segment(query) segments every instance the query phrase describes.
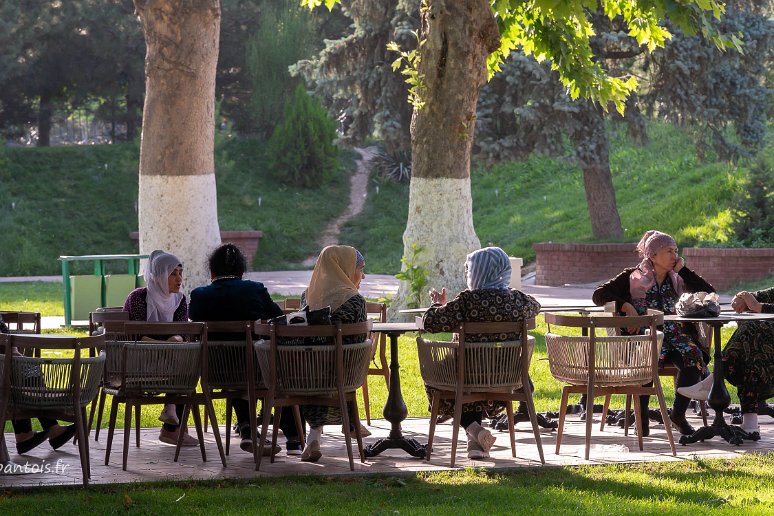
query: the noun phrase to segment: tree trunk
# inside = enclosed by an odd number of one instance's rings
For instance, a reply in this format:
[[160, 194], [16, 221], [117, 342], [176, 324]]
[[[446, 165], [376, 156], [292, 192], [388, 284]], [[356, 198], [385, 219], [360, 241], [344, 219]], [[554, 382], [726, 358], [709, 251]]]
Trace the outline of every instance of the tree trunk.
[[578, 122], [570, 135], [575, 147], [575, 155], [583, 171], [584, 185], [591, 224], [593, 237], [598, 240], [615, 240], [623, 237], [623, 231], [617, 207], [609, 162], [609, 142], [605, 126], [604, 116], [601, 108], [589, 101], [584, 101], [580, 110], [575, 116]]
[[[410, 257], [412, 245], [417, 244], [424, 249], [415, 263], [427, 269], [429, 285], [439, 290], [446, 286], [450, 300], [465, 287], [463, 267], [466, 255], [481, 246], [473, 226], [470, 181], [470, 162], [479, 90], [487, 81], [486, 58], [499, 45], [499, 32], [488, 0], [428, 0], [428, 7], [421, 15], [420, 39], [425, 40], [421, 53], [421, 63], [418, 68], [424, 88], [420, 94], [425, 106], [414, 111], [412, 121], [412, 172], [407, 226], [403, 236], [404, 256]], [[411, 285], [403, 281], [391, 306], [391, 318], [395, 318], [411, 293]], [[421, 304], [429, 303], [427, 288], [422, 288]]]
[[38, 134], [37, 147], [46, 147], [50, 146], [50, 137], [51, 127], [52, 111], [51, 96], [45, 92], [40, 94], [40, 101], [38, 113]]
[[186, 292], [209, 281], [206, 256], [220, 243], [214, 165], [214, 91], [219, 39], [220, 9], [219, 0], [135, 0], [134, 4], [144, 31], [147, 49], [145, 62], [146, 88], [140, 156], [139, 197], [140, 252], [149, 253], [155, 249], [163, 249], [176, 255], [183, 260]]

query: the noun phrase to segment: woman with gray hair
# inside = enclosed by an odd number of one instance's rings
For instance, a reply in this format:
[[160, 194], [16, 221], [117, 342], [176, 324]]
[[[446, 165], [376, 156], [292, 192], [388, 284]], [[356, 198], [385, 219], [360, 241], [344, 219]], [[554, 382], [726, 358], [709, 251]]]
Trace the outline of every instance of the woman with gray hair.
[[[676, 242], [669, 234], [650, 229], [643, 236], [636, 248], [641, 260], [638, 266], [626, 269], [613, 279], [599, 286], [591, 298], [596, 305], [601, 306], [609, 302], [615, 302], [617, 312], [627, 316], [644, 315], [648, 309], [656, 309], [668, 315], [676, 314], [675, 305], [683, 292], [715, 292], [714, 287], [686, 266], [683, 258], [679, 256]], [[660, 365], [670, 363], [679, 369], [675, 387], [689, 386], [697, 383], [705, 373], [709, 355], [708, 351], [700, 345], [697, 330], [694, 324], [671, 323], [665, 322], [662, 329], [664, 334], [659, 360]], [[690, 399], [677, 393], [670, 415], [671, 423], [684, 435], [690, 435], [695, 431], [687, 421], [685, 415]], [[643, 435], [648, 436], [648, 396], [641, 396], [641, 413], [636, 416], [642, 418]], [[624, 334], [640, 334], [640, 328], [626, 328]]]
[[[461, 322], [497, 322], [520, 321], [534, 317], [539, 313], [540, 304], [532, 297], [509, 287], [512, 269], [507, 255], [500, 247], [489, 247], [470, 252], [465, 261], [465, 275], [468, 289], [461, 291], [456, 298], [448, 302], [445, 287], [440, 293], [433, 289], [429, 290], [432, 305], [423, 317], [424, 331], [434, 333], [455, 331]], [[504, 409], [506, 404], [501, 401], [482, 401], [463, 404], [460, 424], [466, 431], [468, 438], [467, 449], [469, 459], [488, 459], [490, 450], [496, 438], [480, 425], [485, 414], [491, 418]], [[466, 342], [486, 342], [494, 340], [518, 340], [518, 335], [466, 334]], [[444, 400], [439, 412], [441, 416], [453, 415], [454, 403], [450, 400]], [[432, 390], [426, 386], [427, 398], [432, 401]], [[455, 333], [454, 342], [459, 337]]]
[[[126, 299], [123, 311], [129, 313], [130, 320], [153, 322], [188, 322], [188, 307], [185, 296], [180, 292], [183, 278], [181, 260], [172, 254], [159, 250], [154, 250], [150, 255], [144, 276], [147, 286], [133, 290]], [[159, 439], [166, 444], [176, 444], [184, 405], [167, 404], [159, 417], [163, 424]], [[182, 446], [198, 446], [198, 440], [186, 433], [183, 437]], [[174, 336], [167, 340], [183, 341], [181, 337]]]

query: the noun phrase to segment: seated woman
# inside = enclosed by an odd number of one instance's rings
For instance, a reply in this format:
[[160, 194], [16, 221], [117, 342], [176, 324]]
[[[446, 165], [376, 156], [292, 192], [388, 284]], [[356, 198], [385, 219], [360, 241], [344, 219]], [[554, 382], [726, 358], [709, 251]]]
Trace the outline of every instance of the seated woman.
[[[742, 429], [748, 433], [759, 432], [758, 417], [758, 407], [774, 394], [774, 321], [751, 321], [742, 322], [726, 344], [722, 353], [725, 380], [737, 387], [742, 413]], [[749, 311], [757, 313], [774, 313], [774, 287], [752, 293], [744, 291], [737, 293], [732, 300], [732, 308], [738, 313]], [[693, 386], [677, 389], [681, 395], [700, 400], [708, 399], [714, 376], [710, 374], [706, 379]]]
[[[138, 288], [129, 293], [122, 311], [129, 313], [130, 320], [135, 321], [160, 322], [188, 322], [188, 309], [185, 295], [180, 292], [183, 278], [181, 260], [175, 256], [160, 250], [154, 250], [150, 255], [145, 273], [146, 287]], [[159, 440], [168, 444], [176, 444], [180, 427], [180, 419], [183, 413], [183, 405], [167, 404], [158, 418], [163, 424]], [[183, 438], [182, 446], [198, 446], [198, 440], [186, 433]], [[167, 340], [182, 341], [181, 336], [172, 336]]]
[[[359, 294], [358, 289], [363, 278], [365, 264], [363, 256], [353, 247], [342, 245], [331, 245], [321, 251], [314, 268], [309, 286], [302, 296], [301, 307], [308, 306], [311, 311], [331, 307], [331, 322], [346, 324], [365, 322], [367, 318], [366, 300]], [[317, 462], [321, 457], [320, 444], [323, 426], [327, 424], [342, 424], [340, 409], [335, 407], [319, 406], [302, 406], [301, 411], [310, 428], [305, 447], [300, 460], [307, 462]], [[367, 339], [367, 335], [353, 335], [344, 337], [343, 344], [361, 343]], [[317, 343], [310, 339], [303, 339], [303, 344], [307, 345]], [[281, 344], [298, 344], [291, 338]], [[321, 344], [329, 344], [327, 337], [322, 339]]]
[[[47, 439], [54, 450], [58, 449], [74, 437], [76, 429], [74, 424], [69, 425], [64, 427], [59, 425], [57, 420], [44, 417], [37, 417], [42, 429], [39, 433], [33, 431], [31, 419], [18, 419], [12, 420], [12, 424], [15, 436], [17, 453], [21, 455], [27, 453], [39, 445]], [[0, 333], [9, 333], [8, 327], [0, 315]], [[18, 350], [13, 348], [11, 353], [19, 354]], [[0, 346], [0, 353], [5, 353], [4, 349]]]
[[[209, 258], [209, 267], [211, 274], [211, 285], [195, 288], [191, 293], [189, 315], [192, 321], [227, 321], [268, 319], [282, 315], [283, 311], [272, 300], [268, 292], [262, 283], [242, 279], [246, 269], [246, 259], [238, 247], [228, 242], [216, 248]], [[241, 398], [233, 398], [231, 402], [237, 417], [237, 423], [241, 440], [240, 449], [252, 453], [252, 443], [250, 433], [248, 400]], [[291, 407], [283, 408], [283, 413], [280, 421], [282, 430], [287, 440], [286, 447], [288, 455], [301, 455], [300, 438], [293, 422]], [[231, 340], [235, 336], [227, 334], [218, 337], [219, 340]], [[265, 446], [264, 450], [267, 455], [272, 451], [271, 446]]]
[[[447, 303], [447, 295], [445, 287], [440, 293], [432, 289], [430, 293], [432, 305], [423, 318], [424, 329], [432, 333], [453, 331], [460, 322], [520, 321], [534, 317], [539, 313], [540, 304], [532, 297], [509, 287], [512, 269], [507, 254], [499, 247], [489, 247], [475, 251], [466, 257], [465, 273], [468, 289], [461, 291], [455, 299]], [[505, 409], [505, 402], [481, 402], [463, 404], [461, 424], [465, 429], [468, 437], [467, 447], [468, 457], [472, 459], [488, 458], [490, 450], [496, 438], [480, 425], [484, 415], [493, 416]], [[450, 400], [445, 400], [440, 409], [439, 415], [453, 415], [454, 403]], [[493, 338], [502, 339], [501, 335], [484, 335], [467, 336], [471, 342], [486, 342]], [[426, 386], [428, 400], [432, 400], [432, 390]], [[518, 335], [507, 335], [508, 340], [518, 339]], [[454, 340], [459, 339], [455, 333]]]
[[[642, 260], [637, 267], [626, 269], [615, 278], [599, 286], [593, 294], [592, 299], [598, 307], [612, 301], [616, 302], [616, 311], [628, 316], [645, 315], [648, 309], [660, 310], [665, 314], [675, 314], [675, 304], [683, 292], [715, 292], [714, 288], [700, 276], [685, 266], [683, 257], [679, 257], [676, 242], [670, 235], [651, 229], [645, 233], [636, 248]], [[665, 323], [663, 327], [664, 336], [659, 359], [660, 366], [668, 362], [674, 364], [679, 370], [676, 383], [677, 387], [693, 385], [701, 379], [705, 371], [709, 355], [699, 342], [698, 332], [694, 324]], [[695, 431], [687, 421], [685, 415], [690, 399], [678, 393], [675, 398], [670, 416], [673, 425], [684, 435], [690, 435]], [[648, 396], [641, 396], [641, 413], [635, 417], [642, 417], [643, 435], [649, 435], [648, 418]], [[639, 333], [640, 328], [629, 328], [624, 331], [629, 334]]]

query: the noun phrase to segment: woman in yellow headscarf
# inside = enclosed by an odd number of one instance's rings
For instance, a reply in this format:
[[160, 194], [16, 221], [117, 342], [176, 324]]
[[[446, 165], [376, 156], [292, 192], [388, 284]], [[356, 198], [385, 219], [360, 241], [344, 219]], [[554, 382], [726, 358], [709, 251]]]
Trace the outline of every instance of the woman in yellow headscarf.
[[[311, 311], [331, 307], [331, 322], [336, 323], [349, 324], [367, 321], [366, 301], [359, 293], [358, 289], [363, 278], [365, 264], [362, 254], [353, 247], [342, 245], [334, 245], [323, 248], [315, 265], [309, 286], [302, 296], [302, 306], [308, 306]], [[339, 408], [320, 406], [301, 406], [303, 417], [311, 426], [302, 455], [302, 461], [315, 462], [321, 458], [320, 443], [323, 424], [341, 424], [341, 416]], [[343, 343], [347, 344], [363, 342], [368, 335], [354, 335], [345, 337]], [[315, 344], [309, 339], [305, 339], [304, 344]]]

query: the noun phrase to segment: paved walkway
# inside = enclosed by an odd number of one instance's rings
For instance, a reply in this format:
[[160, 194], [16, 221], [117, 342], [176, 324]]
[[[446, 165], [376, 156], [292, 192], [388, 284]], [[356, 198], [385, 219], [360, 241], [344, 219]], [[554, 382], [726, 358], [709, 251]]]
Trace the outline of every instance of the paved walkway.
[[[240, 450], [238, 438], [232, 439], [226, 468], [222, 467], [212, 433], [205, 433], [207, 461], [203, 463], [198, 447], [183, 449], [178, 463], [173, 462], [174, 447], [158, 442], [158, 428], [141, 429], [141, 448], [136, 448], [132, 437], [128, 457], [128, 467], [125, 473], [121, 466], [122, 431], [116, 431], [109, 466], [104, 465], [106, 431], [102, 431], [99, 442], [89, 439], [93, 484], [111, 484], [198, 479], [247, 478], [292, 475], [344, 476], [370, 474], [411, 474], [417, 472], [438, 472], [458, 470], [470, 467], [481, 467], [499, 470], [541, 466], [531, 427], [524, 422], [516, 425], [516, 458], [512, 458], [507, 432], [492, 431], [497, 438], [489, 460], [469, 460], [466, 456], [464, 436], [458, 447], [456, 468], [449, 468], [451, 444], [451, 424], [437, 425], [433, 454], [430, 461], [410, 457], [400, 450], [388, 450], [365, 463], [355, 462], [355, 473], [350, 472], [343, 436], [332, 426], [327, 427], [322, 442], [323, 458], [317, 463], [302, 463], [298, 456], [290, 457], [281, 452], [272, 465], [267, 458], [262, 463], [260, 472], [255, 472], [252, 456]], [[568, 416], [560, 454], [555, 454], [556, 432], [542, 429], [541, 439], [547, 466], [694, 460], [698, 458], [729, 458], [751, 452], [771, 453], [774, 448], [774, 419], [762, 417], [762, 440], [734, 447], [717, 438], [685, 446], [676, 443], [677, 457], [671, 455], [663, 426], [651, 424], [651, 436], [644, 439], [644, 450], [639, 452], [636, 438], [631, 431], [627, 437], [621, 428], [606, 426], [604, 433], [595, 425], [589, 462], [583, 459], [585, 426], [576, 416]], [[17, 466], [5, 466], [5, 471], [17, 470], [11, 474], [0, 473], [0, 485], [6, 488], [22, 488], [59, 485], [80, 485], [81, 477], [77, 447], [69, 443], [56, 452], [44, 443], [24, 457], [14, 454], [14, 436], [10, 433], [5, 436], [11, 451], [11, 461]], [[426, 444], [429, 427], [428, 418], [412, 418], [403, 422], [404, 434]], [[389, 435], [390, 425], [384, 420], [372, 420], [372, 436], [364, 440], [366, 444]], [[698, 428], [701, 419], [691, 417], [691, 423]], [[277, 442], [283, 443], [281, 435]]]

